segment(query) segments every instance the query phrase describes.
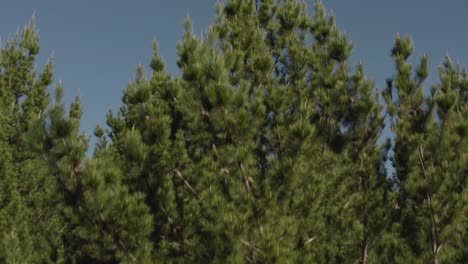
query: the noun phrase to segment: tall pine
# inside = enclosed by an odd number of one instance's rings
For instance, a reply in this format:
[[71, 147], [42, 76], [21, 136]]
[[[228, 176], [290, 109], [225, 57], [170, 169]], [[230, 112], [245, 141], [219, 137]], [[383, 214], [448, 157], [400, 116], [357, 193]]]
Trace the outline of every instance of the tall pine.
[[395, 143], [394, 154], [392, 158], [399, 192], [400, 221], [396, 225], [396, 230], [405, 242], [403, 249], [415, 258], [432, 263], [459, 262], [466, 258], [466, 228], [467, 224], [466, 189], [467, 164], [466, 159], [466, 113], [467, 101], [466, 94], [467, 86], [466, 71], [453, 65], [448, 57], [440, 68], [440, 84], [425, 90], [423, 84], [428, 75], [428, 58], [423, 56], [419, 65], [413, 70], [413, 66], [407, 61], [413, 51], [413, 41], [407, 37], [397, 37], [391, 54], [395, 60], [397, 72], [393, 78], [388, 80], [387, 100], [392, 118], [392, 127], [395, 132]]
[[0, 89], [2, 125], [0, 131], [1, 137], [2, 155], [0, 169], [0, 182], [2, 189], [0, 196], [0, 234], [2, 242], [0, 246], [0, 261], [9, 263], [26, 262], [49, 262], [58, 261], [62, 244], [61, 237], [63, 222], [60, 216], [60, 208], [53, 206], [61, 201], [55, 190], [56, 182], [42, 156], [34, 151], [29, 145], [26, 136], [29, 132], [30, 125], [33, 118], [43, 115], [47, 108], [50, 101], [47, 90], [52, 82], [52, 59], [45, 65], [43, 71], [39, 74], [36, 65], [36, 57], [39, 51], [39, 38], [33, 19], [28, 24], [1, 48], [0, 55]]

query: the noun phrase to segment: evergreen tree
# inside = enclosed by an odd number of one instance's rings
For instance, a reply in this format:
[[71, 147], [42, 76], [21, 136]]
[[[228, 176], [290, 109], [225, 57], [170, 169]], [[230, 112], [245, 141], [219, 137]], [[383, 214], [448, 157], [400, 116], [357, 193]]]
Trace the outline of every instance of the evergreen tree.
[[60, 82], [56, 90], [56, 101], [51, 105], [47, 90], [52, 81], [52, 60], [47, 64], [41, 73], [37, 74], [35, 59], [39, 51], [39, 38], [33, 20], [19, 33], [1, 49], [0, 64], [0, 91], [2, 120], [1, 137], [1, 147], [4, 152], [0, 164], [0, 183], [2, 187], [0, 214], [0, 231], [2, 238], [0, 249], [0, 261], [10, 263], [45, 263], [71, 261], [143, 262], [149, 259], [151, 247], [147, 236], [150, 232], [152, 219], [143, 200], [143, 195], [129, 194], [127, 188], [121, 184], [122, 174], [118, 171], [112, 170], [110, 163], [97, 161], [88, 166], [90, 171], [84, 170], [84, 155], [87, 148], [87, 138], [79, 133], [79, 122], [82, 110], [78, 99], [72, 102], [68, 116], [62, 103], [63, 89]]
[[144, 194], [131, 194], [122, 181], [122, 172], [115, 168], [108, 158], [98, 156], [95, 160], [84, 162], [84, 158], [87, 147], [87, 138], [79, 133], [79, 127], [82, 111], [79, 97], [72, 103], [67, 116], [62, 102], [63, 90], [60, 82], [56, 90], [55, 102], [50, 109], [44, 116], [37, 119], [30, 133], [43, 136], [43, 140], [36, 142], [36, 146], [40, 144], [41, 149], [36, 149], [44, 156], [57, 183], [57, 191], [62, 197], [61, 212], [64, 223], [63, 232], [63, 241], [64, 260], [68, 262], [91, 263], [145, 263], [150, 260], [151, 244], [148, 238], [152, 225], [152, 219], [148, 209], [144, 202]]
[[24, 136], [29, 132], [30, 119], [35, 116], [42, 116], [49, 103], [47, 88], [52, 82], [52, 61], [47, 64], [39, 75], [35, 65], [35, 60], [39, 50], [39, 39], [33, 18], [31, 22], [25, 26], [22, 32], [18, 32], [13, 39], [8, 41], [0, 52], [0, 71], [1, 125], [1, 143], [3, 154], [0, 169], [0, 183], [2, 187], [0, 211], [0, 234], [2, 241], [0, 248], [0, 261], [9, 263], [24, 262], [51, 262], [58, 259], [60, 248], [62, 243], [60, 238], [62, 223], [59, 209], [51, 205], [58, 203], [59, 198], [56, 193], [54, 179], [51, 175], [42, 157], [30, 149]]
[[[275, 74], [278, 81], [283, 87], [272, 91], [270, 98], [282, 103], [271, 108], [275, 118], [272, 129], [276, 135], [281, 135], [284, 139], [297, 144], [278, 144], [278, 164], [282, 163], [282, 148], [294, 147], [290, 151], [290, 164], [300, 167], [300, 148], [305, 149], [309, 160], [302, 161], [306, 175], [299, 176], [289, 167], [285, 167], [283, 171], [291, 182], [297, 181], [298, 186], [306, 186], [313, 181], [315, 190], [305, 190], [304, 193], [321, 193], [329, 198], [324, 204], [320, 197], [308, 197], [305, 201], [321, 203], [314, 215], [319, 215], [323, 218], [314, 221], [322, 224], [321, 233], [329, 232], [326, 237], [338, 236], [319, 250], [318, 258], [326, 257], [320, 261], [342, 261], [346, 259], [360, 259], [365, 263], [368, 253], [369, 244], [379, 243], [380, 229], [385, 223], [385, 210], [375, 210], [385, 204], [385, 194], [389, 187], [381, 168], [380, 155], [381, 151], [377, 144], [383, 125], [383, 118], [380, 114], [381, 108], [373, 84], [365, 79], [362, 65], [358, 65], [355, 75], [348, 72], [348, 63], [351, 47], [345, 35], [336, 28], [333, 16], [327, 17], [323, 5], [318, 1], [315, 6], [315, 14], [312, 20], [308, 18], [304, 5], [294, 1], [264, 1], [260, 10], [261, 17], [265, 17], [268, 40], [275, 63]], [[304, 136], [315, 142], [314, 147], [307, 145]], [[317, 179], [327, 178], [320, 188]], [[339, 167], [329, 168], [332, 163], [343, 164]], [[307, 42], [308, 36], [313, 39], [310, 46]], [[293, 188], [291, 192], [296, 193], [298, 188]], [[317, 236], [311, 236], [312, 241], [316, 240]], [[327, 142], [326, 146], [316, 142]], [[330, 172], [330, 175], [322, 176], [325, 172]], [[321, 165], [314, 168], [313, 163]], [[344, 233], [350, 236], [345, 238]]]
[[[218, 6], [218, 19], [204, 40], [194, 36], [187, 21], [185, 34], [178, 46], [182, 78], [171, 81], [164, 72], [164, 65], [156, 53], [151, 64], [153, 75], [151, 82], [146, 81], [140, 67], [136, 79], [125, 92], [124, 105], [117, 117], [109, 115], [110, 137], [134, 190], [148, 192], [148, 203], [157, 217], [156, 231], [176, 219], [182, 233], [178, 242], [171, 234], [154, 233], [161, 245], [174, 240], [179, 257], [186, 260], [217, 259], [248, 260], [256, 262], [271, 262], [294, 259], [298, 261], [336, 261], [355, 258], [365, 261], [369, 243], [377, 244], [384, 211], [375, 209], [385, 203], [386, 179], [380, 168], [380, 149], [376, 144], [382, 125], [381, 108], [373, 93], [373, 85], [365, 79], [361, 65], [353, 76], [347, 72], [347, 64], [350, 48], [344, 35], [336, 29], [332, 18], [327, 20], [321, 3], [316, 4], [316, 16], [313, 22], [307, 17], [305, 5], [292, 1], [264, 1], [255, 5], [254, 1], [229, 1]], [[193, 247], [187, 237], [197, 241], [220, 241], [215, 244]], [[335, 236], [334, 242], [308, 245], [319, 237], [319, 241]], [[309, 30], [316, 38], [312, 46], [306, 45]], [[351, 164], [357, 159], [356, 165], [336, 167], [335, 163]], [[154, 129], [153, 120], [158, 120], [159, 132]], [[174, 179], [165, 184], [164, 177]], [[335, 198], [325, 201], [327, 195]], [[377, 198], [371, 203], [369, 197]], [[350, 235], [344, 239], [343, 232]]]
[[[352, 70], [350, 64], [352, 45], [347, 36], [337, 28], [333, 15], [327, 15], [320, 0], [315, 3], [313, 16], [309, 16], [305, 2], [293, 0], [231, 0], [218, 4], [216, 20], [205, 35], [195, 36], [190, 19], [186, 21], [184, 34], [177, 46], [180, 76], [171, 77], [154, 41], [150, 78], [146, 78], [143, 66], [138, 66], [135, 78], [124, 91], [121, 108], [115, 115], [111, 110], [107, 117], [107, 128], [97, 126], [94, 133], [98, 140], [93, 157], [85, 157], [89, 139], [79, 131], [82, 109], [80, 99], [76, 98], [67, 110], [64, 103], [62, 82], [57, 83], [54, 100], [49, 99], [48, 88], [53, 83], [52, 59], [39, 72], [34, 64], [40, 47], [34, 20], [0, 49], [0, 257], [2, 263], [303, 263], [461, 263], [467, 258], [468, 192], [466, 187], [468, 168], [468, 72], [447, 58], [439, 70], [439, 83], [427, 89], [424, 84], [428, 76], [428, 59], [424, 55], [416, 68], [408, 61], [414, 49], [411, 39], [398, 37], [392, 50], [396, 71], [383, 92], [385, 107], [373, 82], [366, 78], [363, 65], [359, 64]], [[386, 121], [393, 135], [383, 144], [378, 144]], [[395, 174], [387, 175], [384, 165], [389, 157]]]
[[396, 63], [397, 72], [394, 78], [388, 80], [388, 91], [387, 99], [392, 117], [392, 126], [395, 132], [395, 145], [393, 159], [399, 192], [400, 223], [396, 224], [396, 230], [406, 242], [402, 248], [419, 260], [432, 263], [459, 262], [466, 258], [466, 244], [467, 208], [463, 201], [466, 200], [466, 105], [466, 71], [454, 67], [449, 58], [440, 69], [440, 84], [432, 87], [429, 96], [425, 96], [423, 84], [428, 75], [427, 67], [428, 63], [427, 57], [422, 57], [420, 65], [414, 70], [414, 77], [412, 77], [413, 66], [407, 61], [413, 50], [413, 44], [410, 38], [397, 37], [392, 53]]
[[107, 122], [111, 129], [108, 134], [112, 141], [108, 153], [118, 160], [121, 168], [126, 176], [124, 180], [129, 185], [131, 192], [142, 192], [146, 194], [146, 203], [150, 208], [154, 218], [153, 232], [151, 236], [155, 249], [155, 258], [163, 262], [172, 261], [177, 262], [177, 258], [183, 255], [183, 246], [185, 239], [182, 232], [182, 222], [184, 217], [182, 191], [189, 190], [189, 198], [193, 197], [194, 192], [191, 186], [181, 174], [185, 172], [180, 168], [184, 162], [183, 142], [184, 138], [178, 131], [180, 114], [178, 109], [180, 96], [179, 88], [169, 77], [165, 72], [165, 66], [158, 54], [156, 41], [154, 47], [154, 55], [151, 65], [153, 72], [152, 80], [148, 81], [144, 78], [143, 67], [138, 67], [135, 81], [129, 85], [125, 92], [123, 101], [125, 106], [121, 107], [119, 114], [115, 116], [109, 113]]

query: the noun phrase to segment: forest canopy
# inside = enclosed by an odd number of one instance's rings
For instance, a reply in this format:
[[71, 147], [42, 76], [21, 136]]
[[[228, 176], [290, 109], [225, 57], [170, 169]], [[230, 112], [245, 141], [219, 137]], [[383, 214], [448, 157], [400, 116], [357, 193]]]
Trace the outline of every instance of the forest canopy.
[[302, 0], [230, 0], [217, 4], [216, 18], [205, 35], [193, 34], [190, 18], [185, 21], [185, 32], [177, 46], [179, 75], [169, 74], [155, 42], [148, 59], [149, 79], [143, 66], [137, 67], [134, 79], [123, 92], [121, 109], [107, 113], [107, 126], [97, 126], [94, 132], [97, 142], [92, 157], [86, 157], [90, 136], [79, 132], [83, 108], [78, 97], [67, 107], [63, 102], [66, 80], [54, 86], [52, 58], [40, 72], [35, 63], [41, 46], [34, 19], [0, 48], [0, 242], [0, 262], [5, 263], [462, 263], [468, 259], [468, 79], [467, 70], [446, 58], [432, 84], [428, 82], [428, 57], [422, 56], [417, 64], [411, 63], [414, 46], [412, 38], [397, 36], [389, 53], [394, 62], [394, 71], [387, 74], [386, 87], [380, 88], [367, 78], [363, 64], [352, 65], [350, 58], [353, 47], [347, 35], [336, 26], [335, 19], [318, 0], [311, 15]]

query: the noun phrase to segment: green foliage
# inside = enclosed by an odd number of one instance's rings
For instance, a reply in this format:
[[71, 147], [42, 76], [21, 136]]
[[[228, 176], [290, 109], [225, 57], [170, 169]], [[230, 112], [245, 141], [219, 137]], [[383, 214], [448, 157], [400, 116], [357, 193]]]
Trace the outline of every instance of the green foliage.
[[[143, 194], [130, 194], [122, 183], [122, 175], [112, 181], [103, 181], [107, 175], [115, 175], [117, 172], [109, 171], [112, 165], [94, 167], [90, 165], [90, 172], [82, 167], [87, 147], [87, 138], [79, 132], [80, 121], [82, 110], [79, 97], [72, 103], [67, 114], [61, 101], [64, 93], [62, 85], [59, 81], [55, 93], [55, 102], [51, 104], [47, 90], [52, 82], [52, 65], [51, 60], [46, 64], [42, 72], [38, 74], [35, 65], [35, 57], [39, 50], [39, 40], [33, 21], [0, 50], [0, 89], [2, 125], [0, 131], [0, 146], [4, 154], [0, 160], [0, 183], [2, 190], [0, 197], [0, 261], [8, 263], [38, 263], [96, 261], [144, 262], [150, 254], [151, 248], [149, 240], [144, 239], [151, 231], [152, 218], [143, 202]], [[90, 215], [107, 217], [100, 224], [110, 226], [96, 233], [96, 225], [90, 225], [86, 217]], [[102, 178], [102, 183], [97, 185], [89, 185], [91, 176], [96, 174]], [[111, 207], [93, 207], [96, 200]], [[147, 222], [146, 226], [141, 224], [142, 218]], [[109, 244], [109, 238], [115, 239]]]
[[[416, 67], [407, 61], [415, 48], [411, 38], [397, 36], [391, 54], [397, 69], [382, 92], [366, 76], [363, 65], [350, 66], [352, 46], [348, 36], [337, 28], [334, 18], [318, 0], [314, 5], [314, 13], [311, 17], [303, 0], [231, 0], [218, 4], [216, 20], [204, 36], [196, 36], [187, 17], [183, 36], [177, 47], [180, 76], [170, 76], [154, 40], [149, 79], [143, 66], [138, 66], [135, 77], [125, 89], [119, 111], [107, 114], [107, 127], [97, 126], [94, 133], [98, 140], [93, 157], [85, 157], [89, 139], [79, 131], [83, 108], [78, 97], [67, 108], [63, 104], [64, 87], [58, 81], [53, 101], [47, 92], [53, 81], [53, 60], [49, 60], [40, 73], [34, 66], [39, 49], [39, 37], [32, 21], [0, 50], [0, 233], [0, 262], [11, 263], [376, 263], [461, 263], [467, 258], [468, 192], [466, 187], [468, 171], [468, 73], [448, 58], [440, 68], [439, 83], [427, 89], [424, 84], [429, 75], [429, 59], [424, 55]], [[386, 123], [393, 133], [386, 143], [379, 143]], [[390, 176], [385, 167], [388, 158], [395, 172]]]
[[[39, 39], [33, 21], [24, 27], [23, 32], [19, 32], [0, 49], [0, 93], [1, 103], [0, 110], [2, 118], [0, 127], [2, 157], [0, 163], [0, 183], [2, 190], [0, 197], [0, 234], [2, 242], [0, 246], [0, 261], [10, 263], [51, 262], [59, 259], [61, 243], [62, 221], [60, 215], [60, 205], [57, 205], [59, 198], [55, 191], [56, 183], [49, 173], [48, 167], [41, 155], [37, 155], [26, 137], [32, 120], [42, 115], [49, 103], [47, 88], [52, 82], [52, 66], [51, 62], [45, 65], [43, 72], [38, 74], [35, 65], [35, 58], [39, 50]], [[33, 141], [42, 141], [41, 134], [39, 133]]]
[[[466, 90], [467, 75], [465, 70], [454, 66], [448, 57], [440, 70], [440, 84], [432, 87], [430, 96], [424, 95], [423, 82], [428, 75], [428, 57], [422, 57], [420, 65], [415, 71], [412, 79], [412, 65], [406, 62], [412, 51], [412, 42], [410, 38], [397, 38], [392, 53], [396, 61], [397, 72], [393, 86], [389, 79], [387, 102], [392, 108], [392, 127], [395, 131], [395, 153], [392, 158], [396, 173], [395, 177], [398, 188], [398, 218], [394, 224], [405, 244], [416, 258], [433, 263], [444, 262], [462, 262], [466, 255], [466, 244], [467, 208], [462, 202], [466, 197], [466, 173], [467, 169], [466, 156], [466, 135], [457, 128], [466, 126], [466, 113], [467, 109]], [[397, 98], [391, 99], [394, 94]]]

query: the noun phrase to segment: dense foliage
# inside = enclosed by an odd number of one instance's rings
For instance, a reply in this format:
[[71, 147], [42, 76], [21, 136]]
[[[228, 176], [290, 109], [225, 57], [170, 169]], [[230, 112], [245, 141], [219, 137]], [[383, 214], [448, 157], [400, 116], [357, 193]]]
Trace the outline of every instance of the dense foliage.
[[[62, 102], [64, 88], [59, 81], [52, 99], [49, 93], [53, 80], [53, 59], [38, 73], [35, 62], [39, 49], [39, 37], [33, 21], [0, 49], [0, 263], [387, 263], [461, 263], [468, 260], [468, 73], [448, 58], [440, 68], [439, 81], [431, 87], [425, 84], [428, 74], [428, 57], [422, 57], [419, 65], [413, 66], [408, 60], [414, 50], [410, 37], [397, 37], [391, 54], [395, 62], [395, 73], [389, 73], [386, 89], [379, 89], [366, 78], [363, 65], [350, 65], [351, 43], [319, 1], [315, 3], [313, 16], [308, 15], [305, 3], [295, 0], [230, 0], [217, 5], [217, 18], [205, 36], [195, 36], [187, 18], [184, 35], [177, 46], [180, 76], [170, 76], [154, 42], [150, 78], [146, 77], [143, 66], [138, 67], [135, 78], [125, 90], [120, 111], [107, 115], [107, 127], [96, 127], [94, 133], [98, 140], [93, 157], [86, 157], [88, 137], [78, 132], [82, 110], [79, 97], [67, 109]], [[382, 132], [387, 125], [391, 133]]]

